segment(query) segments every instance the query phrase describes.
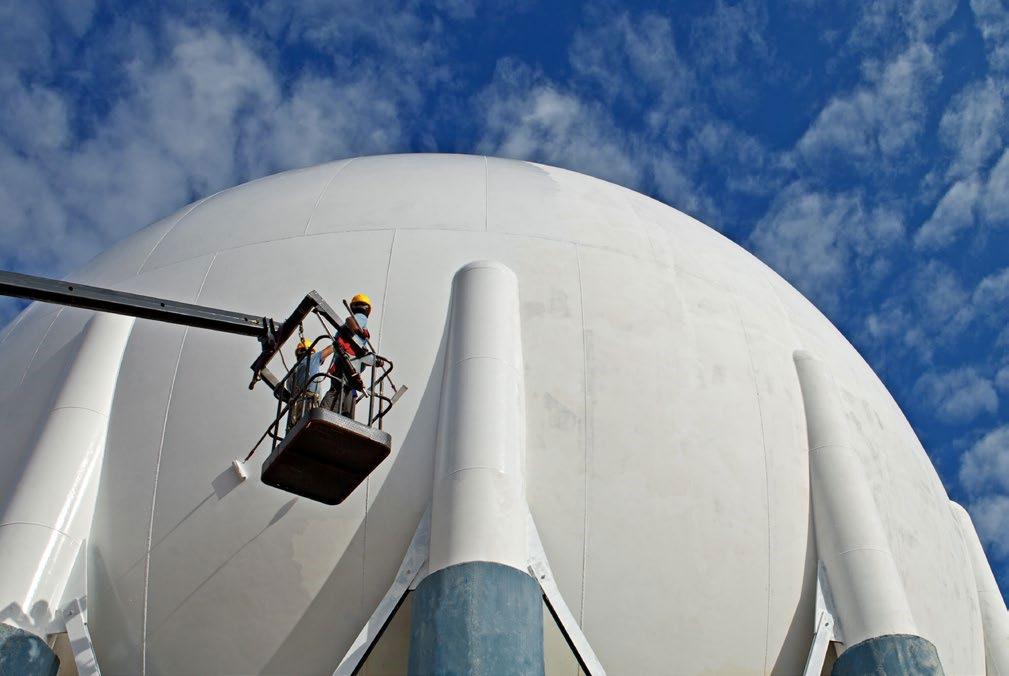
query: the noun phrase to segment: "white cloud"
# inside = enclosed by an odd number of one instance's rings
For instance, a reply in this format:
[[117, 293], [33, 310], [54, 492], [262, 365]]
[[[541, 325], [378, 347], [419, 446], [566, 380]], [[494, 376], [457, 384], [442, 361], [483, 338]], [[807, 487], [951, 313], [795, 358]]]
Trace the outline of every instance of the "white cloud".
[[993, 554], [1001, 559], [1009, 557], [1009, 506], [1009, 438], [1009, 425], [1003, 425], [990, 431], [975, 443], [961, 458], [959, 481], [972, 498], [969, 508], [979, 534], [984, 542], [992, 548]]
[[[314, 164], [347, 155], [395, 151], [405, 147], [403, 117], [420, 106], [416, 73], [423, 70], [427, 83], [440, 77], [430, 36], [439, 31], [407, 11], [374, 23], [367, 18], [382, 9], [361, 4], [357, 15], [344, 14], [339, 43], [328, 53], [334, 62], [353, 57], [324, 79], [309, 68], [286, 77], [279, 71], [270, 46], [238, 33], [211, 15], [199, 25], [183, 22], [114, 24], [115, 44], [129, 44], [125, 53], [98, 40], [87, 43], [90, 50], [74, 57], [116, 79], [109, 107], [99, 112], [78, 106], [69, 96], [40, 83], [40, 67], [52, 70], [72, 65], [54, 44], [47, 47], [47, 61], [33, 63], [35, 42], [8, 42], [14, 52], [0, 73], [0, 92], [6, 103], [0, 110], [0, 211], [0, 250], [8, 257], [0, 265], [43, 274], [64, 274], [118, 239], [202, 195], [281, 169]], [[22, 32], [44, 41], [54, 26], [85, 31], [91, 18], [82, 5], [67, 15], [33, 9], [18, 14]], [[361, 56], [358, 42], [381, 39], [403, 62], [385, 61], [385, 55]], [[303, 17], [286, 15], [287, 29]], [[31, 70], [18, 75], [14, 66]]]
[[1009, 10], [1001, 0], [971, 0], [970, 4], [975, 17], [975, 22], [985, 42], [989, 66], [994, 70], [1003, 71], [1009, 70]]
[[[710, 4], [710, 11], [691, 23], [689, 49], [684, 50], [684, 58], [690, 61], [697, 73], [697, 78], [718, 102], [744, 115], [749, 111], [748, 103], [759, 94], [759, 90], [780, 77], [782, 68], [771, 57], [771, 50], [764, 37], [768, 32], [768, 7], [762, 0], [746, 0], [730, 3], [720, 0]], [[756, 68], [762, 76], [756, 79], [750, 75]]]
[[915, 395], [921, 398], [926, 405], [935, 410], [938, 418], [944, 422], [954, 424], [968, 423], [984, 413], [993, 414], [997, 412], [999, 400], [991, 381], [981, 376], [972, 368], [968, 367], [942, 373], [932, 372], [926, 373], [919, 378], [914, 387]]
[[976, 500], [969, 505], [970, 514], [981, 539], [990, 549], [992, 554], [999, 559], [1009, 558], [1009, 530], [1006, 526], [1009, 522], [1009, 495], [991, 495]]
[[973, 293], [973, 303], [983, 308], [1004, 305], [1009, 299], [1009, 268], [1005, 268], [999, 271], [994, 272], [984, 277], [978, 284]]
[[[726, 109], [737, 110], [744, 116], [752, 112], [747, 103], [759, 87], [775, 74], [760, 28], [767, 22], [766, 11], [759, 2], [748, 0], [738, 3], [715, 2], [691, 24], [687, 44], [678, 38], [671, 18], [653, 13], [634, 14], [614, 11], [612, 6], [597, 2], [589, 12], [590, 20], [576, 32], [568, 55], [575, 75], [564, 86], [587, 102], [606, 102], [605, 115], [624, 131], [638, 163], [659, 197], [716, 225], [724, 206], [711, 201], [704, 184], [723, 184], [729, 191], [757, 195], [772, 194], [783, 185], [781, 166], [761, 142], [727, 119]], [[752, 78], [753, 69], [759, 69], [763, 78]]]
[[914, 235], [914, 245], [920, 249], [938, 249], [952, 244], [961, 233], [975, 224], [975, 206], [982, 188], [976, 176], [956, 182], [941, 199], [930, 217]]
[[969, 84], [959, 92], [944, 112], [939, 124], [939, 137], [945, 147], [954, 157], [948, 173], [955, 177], [965, 177], [984, 167], [1004, 145], [1006, 126], [1005, 86], [991, 78]]
[[691, 45], [694, 59], [703, 66], [728, 68], [736, 66], [743, 57], [762, 59], [766, 58], [768, 50], [763, 35], [768, 19], [768, 11], [765, 3], [748, 0], [731, 4], [721, 0], [716, 0], [711, 6], [711, 11], [691, 24]]
[[1001, 391], [1009, 392], [1009, 366], [1004, 366], [996, 373], [995, 382], [996, 387]]
[[905, 0], [897, 0], [896, 4], [904, 20], [910, 29], [912, 38], [925, 39], [930, 37], [952, 17], [958, 4], [957, 0], [914, 0], [909, 2]]
[[1002, 155], [991, 171], [982, 198], [982, 213], [987, 223], [996, 226], [1003, 227], [1009, 224], [1009, 148]]
[[907, 158], [905, 154], [919, 138], [924, 129], [926, 95], [933, 89], [938, 78], [938, 68], [932, 49], [923, 43], [915, 43], [877, 73], [870, 73], [869, 82], [847, 95], [833, 97], [821, 111], [797, 144], [797, 149], [807, 163], [816, 166], [835, 158], [843, 158], [858, 164], [886, 164]]
[[934, 334], [957, 334], [970, 323], [974, 316], [974, 309], [970, 302], [970, 293], [965, 289], [959, 276], [947, 265], [937, 260], [931, 260], [915, 271], [911, 287], [911, 295], [919, 322]]
[[750, 238], [750, 245], [758, 255], [794, 284], [823, 309], [830, 311], [838, 309], [842, 291], [857, 271], [860, 275], [864, 286], [870, 286], [886, 272], [889, 266], [888, 253], [903, 237], [903, 222], [898, 214], [882, 206], [869, 207], [858, 193], [832, 194], [812, 189], [801, 183], [793, 183], [776, 198], [768, 212], [755, 227]]
[[925, 40], [933, 36], [938, 29], [950, 19], [956, 9], [957, 0], [876, 0], [870, 3], [857, 3], [861, 13], [848, 38], [849, 46], [858, 51], [872, 50], [889, 47], [896, 43], [900, 48], [907, 40], [916, 41]]
[[908, 350], [924, 362], [931, 362], [936, 348], [935, 341], [926, 331], [918, 315], [912, 312], [900, 302], [900, 297], [886, 299], [879, 309], [868, 313], [863, 323], [863, 331], [868, 343], [881, 353], [876, 364], [877, 368], [885, 357], [884, 349], [891, 340], [898, 345], [897, 356], [902, 361], [906, 361]]
[[[597, 87], [599, 95], [608, 98], [620, 97], [637, 104], [645, 104], [654, 109], [669, 110], [685, 102], [694, 84], [694, 73], [681, 58], [669, 19], [655, 14], [633, 17], [627, 13], [616, 14], [602, 13], [592, 24], [577, 31], [573, 39], [569, 54], [571, 64], [580, 79]], [[666, 124], [662, 117], [655, 117], [653, 123]]]
[[0, 123], [10, 143], [23, 153], [32, 153], [56, 150], [68, 141], [69, 135], [66, 105], [60, 94], [48, 87], [36, 83], [27, 85], [11, 72], [0, 74], [0, 91], [4, 99], [4, 105], [0, 107]]
[[508, 60], [499, 63], [494, 81], [481, 95], [481, 106], [483, 135], [478, 144], [480, 152], [514, 158], [534, 160], [566, 167], [626, 185], [635, 186], [642, 180], [642, 168], [632, 155], [629, 139], [619, 130], [603, 108], [583, 99], [573, 92], [564, 90], [523, 64]]

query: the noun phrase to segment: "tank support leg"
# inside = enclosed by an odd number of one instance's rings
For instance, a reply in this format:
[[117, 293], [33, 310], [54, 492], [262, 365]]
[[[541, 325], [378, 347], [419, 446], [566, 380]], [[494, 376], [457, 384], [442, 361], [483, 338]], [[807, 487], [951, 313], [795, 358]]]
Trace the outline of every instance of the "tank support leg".
[[951, 509], [971, 559], [981, 614], [985, 648], [987, 670], [988, 674], [1009, 674], [1009, 614], [978, 535], [966, 510], [955, 502], [950, 502]]
[[934, 645], [918, 635], [901, 576], [895, 561], [862, 464], [851, 442], [843, 404], [831, 373], [820, 360], [800, 350], [794, 357], [805, 410], [809, 452], [810, 489], [817, 550], [829, 580], [840, 626], [845, 638], [844, 649], [832, 669], [833, 676], [851, 676], [870, 673], [882, 676], [936, 676], [943, 673]]
[[413, 603], [409, 674], [543, 675], [543, 606], [539, 584], [528, 572], [527, 503], [525, 493], [525, 403], [517, 279], [511, 270], [496, 262], [477, 262], [464, 266], [454, 277], [451, 297], [448, 348], [439, 415], [432, 508], [429, 572], [417, 588]]

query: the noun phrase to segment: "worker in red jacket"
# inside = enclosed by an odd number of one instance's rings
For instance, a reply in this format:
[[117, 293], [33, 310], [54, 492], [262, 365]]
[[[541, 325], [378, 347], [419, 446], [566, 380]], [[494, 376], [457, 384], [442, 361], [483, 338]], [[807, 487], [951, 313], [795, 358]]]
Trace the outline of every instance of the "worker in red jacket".
[[340, 328], [336, 337], [336, 346], [335, 357], [329, 371], [333, 375], [339, 379], [341, 383], [335, 383], [323, 399], [322, 405], [352, 419], [358, 393], [366, 388], [360, 375], [363, 365], [360, 359], [370, 353], [370, 333], [366, 326], [372, 309], [371, 300], [366, 294], [360, 293], [353, 297], [350, 303], [351, 314]]

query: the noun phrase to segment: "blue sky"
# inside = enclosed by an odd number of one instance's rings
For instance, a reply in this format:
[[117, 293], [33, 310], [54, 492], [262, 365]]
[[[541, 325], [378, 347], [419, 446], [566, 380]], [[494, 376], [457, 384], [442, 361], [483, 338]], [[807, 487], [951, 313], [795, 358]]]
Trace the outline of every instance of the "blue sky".
[[[970, 508], [1004, 590], [1009, 590], [1009, 225], [1009, 6], [1000, 0], [921, 0], [858, 2], [603, 2], [319, 0], [261, 0], [236, 5], [162, 2], [115, 5], [76, 0], [23, 3], [0, 0], [0, 266], [61, 277], [124, 236], [202, 195], [280, 170], [361, 154], [412, 151], [474, 152], [536, 160], [591, 174], [637, 189], [694, 215], [760, 256], [815, 302], [854, 343], [891, 389], [924, 443], [952, 497]], [[0, 302], [0, 322], [7, 323], [19, 305]]]

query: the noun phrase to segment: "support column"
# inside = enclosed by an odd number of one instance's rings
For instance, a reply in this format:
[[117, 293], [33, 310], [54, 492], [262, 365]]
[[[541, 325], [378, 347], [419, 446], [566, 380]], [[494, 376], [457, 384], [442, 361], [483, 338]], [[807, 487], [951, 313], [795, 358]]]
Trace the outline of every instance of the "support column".
[[863, 467], [850, 442], [846, 417], [832, 377], [825, 364], [800, 350], [793, 355], [805, 407], [809, 452], [810, 487], [816, 543], [819, 557], [824, 564], [845, 642], [845, 648], [832, 669], [833, 676], [849, 676], [870, 673], [880, 676], [936, 675], [943, 673], [935, 646], [918, 635], [901, 577], [895, 562]]
[[500, 263], [481, 260], [462, 267], [453, 279], [448, 349], [440, 405], [435, 465], [428, 576], [416, 588], [413, 604], [409, 674], [544, 674], [541, 592], [537, 583], [528, 573], [527, 506], [525, 494], [525, 405], [518, 291], [515, 273]]
[[133, 318], [97, 313], [84, 328], [77, 353], [66, 373], [66, 378], [23, 469], [15, 490], [0, 503], [0, 608], [8, 609], [6, 622], [45, 638], [47, 633], [63, 630], [60, 604], [80, 547], [90, 532], [110, 413], [121, 361], [133, 324]]
[[1009, 614], [975, 528], [969, 515], [963, 507], [951, 501], [950, 506], [970, 556], [980, 609], [984, 639], [986, 660], [986, 672], [988, 676], [1009, 676]]

